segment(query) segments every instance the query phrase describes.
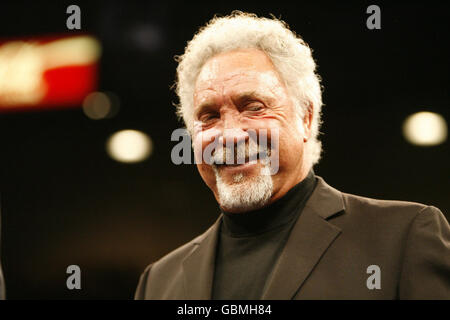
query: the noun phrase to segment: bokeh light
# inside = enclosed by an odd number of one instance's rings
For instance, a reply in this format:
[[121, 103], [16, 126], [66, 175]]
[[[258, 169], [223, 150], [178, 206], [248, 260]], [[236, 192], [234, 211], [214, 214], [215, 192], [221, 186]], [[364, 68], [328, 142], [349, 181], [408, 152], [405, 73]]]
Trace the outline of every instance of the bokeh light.
[[414, 145], [423, 146], [432, 146], [441, 144], [446, 141], [448, 132], [447, 124], [444, 118], [439, 114], [431, 112], [419, 112], [413, 114], [406, 118], [403, 127], [403, 133], [407, 141]]
[[44, 37], [38, 37], [12, 40], [4, 42], [0, 41], [0, 111], [4, 110], [37, 109], [41, 106], [50, 107], [57, 107], [79, 105], [85, 96], [97, 86], [97, 66], [101, 53], [101, 47], [99, 41], [93, 37], [86, 35], [62, 36], [50, 41]]
[[151, 155], [153, 148], [153, 144], [150, 137], [146, 134], [140, 131], [134, 130], [122, 130], [111, 135], [107, 142], [106, 149], [110, 157], [118, 162], [129, 163], [134, 163], [143, 161]]
[[103, 92], [94, 92], [85, 97], [83, 104], [83, 111], [88, 118], [96, 120], [110, 118], [116, 115], [118, 111], [119, 107], [119, 102], [117, 96], [111, 93]]

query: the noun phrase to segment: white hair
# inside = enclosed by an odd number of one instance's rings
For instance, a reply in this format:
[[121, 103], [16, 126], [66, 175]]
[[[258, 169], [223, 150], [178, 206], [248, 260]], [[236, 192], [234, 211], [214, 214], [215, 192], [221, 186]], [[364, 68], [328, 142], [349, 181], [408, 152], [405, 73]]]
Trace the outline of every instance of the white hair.
[[273, 182], [269, 167], [266, 162], [263, 162], [260, 174], [253, 177], [245, 177], [242, 173], [236, 174], [233, 178], [233, 183], [230, 184], [222, 180], [222, 178], [218, 170], [213, 166], [216, 178], [220, 206], [226, 210], [242, 212], [245, 212], [258, 209], [267, 204], [273, 193]]
[[184, 54], [176, 57], [178, 64], [177, 71], [176, 92], [179, 98], [177, 109], [178, 116], [182, 117], [189, 132], [193, 132], [194, 117], [193, 111], [195, 83], [201, 69], [208, 59], [220, 53], [241, 49], [258, 49], [264, 52], [271, 60], [284, 82], [298, 113], [299, 118], [303, 119], [312, 106], [313, 112], [311, 127], [311, 136], [305, 145], [304, 156], [307, 164], [311, 166], [319, 162], [321, 151], [321, 143], [318, 139], [322, 103], [320, 77], [315, 73], [316, 65], [310, 48], [301, 38], [291, 31], [286, 23], [273, 17], [273, 19], [258, 17], [254, 14], [246, 13], [239, 11], [233, 11], [230, 16], [212, 18], [187, 44]]

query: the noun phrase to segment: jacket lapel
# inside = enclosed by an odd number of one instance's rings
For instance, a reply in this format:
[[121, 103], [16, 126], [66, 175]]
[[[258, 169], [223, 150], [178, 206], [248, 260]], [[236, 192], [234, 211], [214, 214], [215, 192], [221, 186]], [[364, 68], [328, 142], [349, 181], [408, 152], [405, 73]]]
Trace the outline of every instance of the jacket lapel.
[[292, 299], [327, 249], [338, 236], [342, 230], [326, 221], [326, 219], [339, 212], [345, 209], [341, 193], [335, 189], [327, 185], [323, 179], [318, 177], [319, 180], [315, 189], [305, 206], [291, 232], [287, 242], [267, 283], [263, 294], [262, 299]]
[[195, 247], [192, 252], [183, 262], [184, 284], [186, 299], [193, 300], [206, 300], [211, 299], [215, 260], [217, 242], [220, 226], [221, 217], [220, 216], [209, 230], [208, 230], [194, 242]]

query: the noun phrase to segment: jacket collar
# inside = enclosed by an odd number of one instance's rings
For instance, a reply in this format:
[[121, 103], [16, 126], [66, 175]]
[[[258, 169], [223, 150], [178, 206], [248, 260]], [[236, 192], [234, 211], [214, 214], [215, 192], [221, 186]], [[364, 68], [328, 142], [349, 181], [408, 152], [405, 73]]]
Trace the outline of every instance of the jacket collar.
[[[317, 186], [311, 195], [290, 234], [287, 242], [266, 284], [263, 294], [261, 299], [292, 299], [295, 295], [328, 248], [339, 235], [342, 230], [326, 221], [337, 213], [342, 212], [345, 208], [341, 192], [331, 187], [321, 178], [317, 176], [318, 180]], [[194, 248], [192, 252], [183, 262], [184, 284], [187, 299], [211, 299], [217, 241], [220, 229], [221, 217], [219, 217], [210, 229], [194, 241]]]

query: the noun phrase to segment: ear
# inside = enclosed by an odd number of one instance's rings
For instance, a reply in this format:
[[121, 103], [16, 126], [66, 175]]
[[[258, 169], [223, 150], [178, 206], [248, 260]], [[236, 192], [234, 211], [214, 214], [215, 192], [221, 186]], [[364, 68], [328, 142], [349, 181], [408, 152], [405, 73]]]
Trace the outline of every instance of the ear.
[[314, 107], [312, 103], [310, 102], [308, 105], [307, 110], [303, 118], [303, 130], [304, 142], [306, 142], [309, 140], [311, 133], [311, 131], [313, 116]]

